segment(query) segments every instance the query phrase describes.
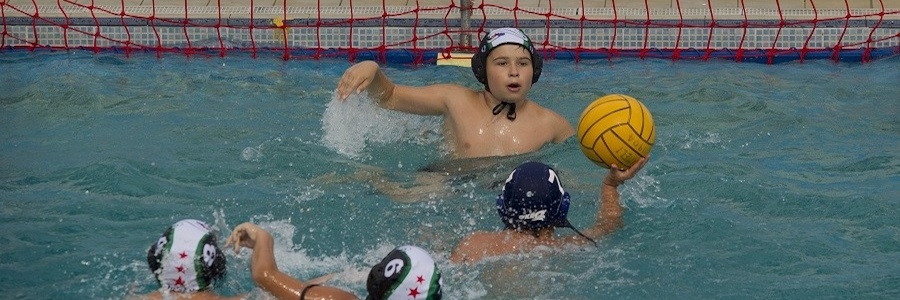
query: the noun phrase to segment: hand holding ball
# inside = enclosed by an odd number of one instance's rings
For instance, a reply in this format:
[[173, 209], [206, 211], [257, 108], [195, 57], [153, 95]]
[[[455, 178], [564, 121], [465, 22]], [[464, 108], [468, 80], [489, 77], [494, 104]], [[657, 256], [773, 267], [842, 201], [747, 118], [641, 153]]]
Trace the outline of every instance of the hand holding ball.
[[655, 141], [655, 127], [649, 110], [638, 100], [630, 96], [619, 94], [613, 94], [598, 98], [585, 108], [578, 123], [577, 134], [581, 150], [588, 159], [601, 166], [607, 168], [614, 164], [621, 169], [627, 169], [641, 158], [648, 155]]

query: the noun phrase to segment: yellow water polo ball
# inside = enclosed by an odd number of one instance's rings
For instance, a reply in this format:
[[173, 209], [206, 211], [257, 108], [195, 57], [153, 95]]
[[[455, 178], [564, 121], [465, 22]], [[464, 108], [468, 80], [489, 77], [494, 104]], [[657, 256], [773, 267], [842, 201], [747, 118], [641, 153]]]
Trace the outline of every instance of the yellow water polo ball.
[[626, 169], [635, 163], [641, 158], [648, 156], [655, 141], [655, 129], [651, 113], [644, 104], [631, 96], [620, 94], [611, 94], [596, 99], [584, 109], [578, 123], [577, 134], [581, 150], [588, 159], [600, 166], [607, 168], [614, 164], [621, 169]]

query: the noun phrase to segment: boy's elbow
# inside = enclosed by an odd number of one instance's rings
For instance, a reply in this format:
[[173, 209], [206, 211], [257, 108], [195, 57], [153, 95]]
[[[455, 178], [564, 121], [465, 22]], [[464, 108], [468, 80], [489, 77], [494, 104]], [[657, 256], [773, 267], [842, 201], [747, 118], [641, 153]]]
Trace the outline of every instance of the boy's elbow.
[[612, 218], [614, 219], [608, 221], [603, 231], [605, 233], [602, 235], [607, 235], [611, 234], [620, 229], [624, 227], [624, 223], [623, 219], [620, 217], [618, 218]]
[[624, 226], [624, 222], [622, 218], [605, 218], [599, 222], [593, 227], [589, 230], [585, 232], [586, 235], [594, 239], [598, 239], [613, 233]]
[[260, 284], [264, 281], [267, 276], [268, 272], [266, 270], [262, 270], [257, 268], [253, 268], [251, 271], [251, 279], [258, 284]]
[[276, 281], [276, 274], [281, 272], [278, 270], [266, 268], [260, 268], [258, 269], [253, 269], [251, 273], [251, 279], [259, 285], [263, 286], [267, 286], [268, 284]]

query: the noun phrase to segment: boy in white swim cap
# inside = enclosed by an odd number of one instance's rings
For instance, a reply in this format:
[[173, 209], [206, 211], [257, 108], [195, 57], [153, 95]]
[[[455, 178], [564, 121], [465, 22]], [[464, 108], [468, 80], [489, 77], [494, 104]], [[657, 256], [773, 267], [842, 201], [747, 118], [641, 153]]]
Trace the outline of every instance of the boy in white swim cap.
[[[149, 249], [147, 255], [147, 262], [161, 288], [155, 292], [144, 296], [145, 299], [230, 299], [215, 294], [212, 290], [213, 285], [224, 278], [226, 271], [226, 260], [224, 255], [218, 247], [216, 236], [207, 224], [201, 221], [190, 219], [182, 220], [167, 228], [163, 234]], [[240, 299], [239, 296], [232, 299]]]
[[[387, 299], [419, 299], [440, 300], [442, 295], [441, 284], [441, 273], [428, 253], [422, 249], [414, 246], [402, 246], [393, 250], [378, 264], [371, 269], [367, 282], [368, 299], [376, 300]], [[250, 262], [252, 278], [260, 287], [279, 299], [358, 299], [354, 294], [338, 288], [322, 285], [318, 283], [301, 281], [281, 272], [276, 265], [273, 248], [274, 240], [266, 230], [250, 222], [237, 225], [227, 240], [227, 245], [233, 245], [236, 253], [243, 247], [253, 249]]]
[[367, 300], [390, 299], [388, 300], [421, 299], [438, 300], [442, 299], [442, 280], [440, 271], [430, 255], [424, 250], [415, 246], [406, 245], [396, 248], [386, 255], [379, 264], [372, 267], [367, 280]]
[[[570, 199], [554, 169], [542, 163], [534, 162], [527, 162], [520, 165], [509, 175], [502, 192], [496, 199], [497, 211], [506, 229], [499, 231], [481, 231], [473, 233], [463, 239], [452, 253], [450, 259], [453, 263], [473, 263], [488, 257], [517, 253], [527, 253], [538, 247], [557, 247], [566, 244], [583, 244], [589, 242], [596, 244], [594, 240], [613, 232], [623, 224], [621, 207], [617, 187], [635, 176], [646, 163], [650, 157], [644, 157], [627, 170], [620, 170], [617, 166], [613, 165], [602, 183], [596, 222], [581, 233], [569, 223], [567, 216]], [[556, 227], [569, 227], [579, 235], [560, 238], [554, 236]]]
[[482, 39], [477, 52], [472, 58], [472, 69], [477, 79], [484, 84], [484, 90], [478, 91], [454, 84], [439, 84], [417, 87], [394, 84], [379, 68], [378, 64], [372, 61], [364, 61], [356, 64], [347, 69], [338, 83], [337, 92], [340, 101], [348, 98], [351, 94], [365, 91], [383, 108], [421, 115], [441, 115], [444, 119], [444, 133], [454, 158], [466, 158], [513, 155], [534, 152], [551, 142], [560, 143], [574, 134], [574, 128], [563, 116], [538, 104], [527, 97], [533, 83], [537, 82], [542, 70], [541, 56], [537, 54], [532, 42], [521, 30], [513, 28], [500, 28], [490, 32]]

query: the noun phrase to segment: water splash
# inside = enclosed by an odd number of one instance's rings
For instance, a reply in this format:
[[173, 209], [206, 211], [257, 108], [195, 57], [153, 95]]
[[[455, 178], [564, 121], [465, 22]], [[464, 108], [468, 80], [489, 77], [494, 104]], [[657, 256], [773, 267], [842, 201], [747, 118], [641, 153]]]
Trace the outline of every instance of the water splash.
[[337, 94], [333, 92], [331, 100], [327, 105], [322, 117], [323, 133], [322, 144], [344, 156], [354, 159], [368, 159], [372, 157], [366, 150], [367, 145], [372, 144], [384, 145], [401, 142], [410, 142], [418, 144], [425, 144], [437, 141], [440, 137], [440, 117], [424, 117], [385, 109], [376, 105], [373, 99], [366, 94], [353, 94], [343, 101], [337, 99]]
[[621, 191], [623, 199], [629, 199], [640, 208], [653, 207], [665, 207], [671, 204], [673, 200], [660, 196], [662, 194], [659, 181], [649, 175], [644, 174], [635, 177], [628, 182]]

